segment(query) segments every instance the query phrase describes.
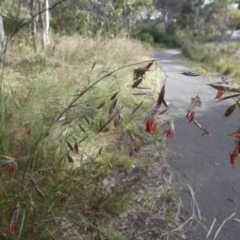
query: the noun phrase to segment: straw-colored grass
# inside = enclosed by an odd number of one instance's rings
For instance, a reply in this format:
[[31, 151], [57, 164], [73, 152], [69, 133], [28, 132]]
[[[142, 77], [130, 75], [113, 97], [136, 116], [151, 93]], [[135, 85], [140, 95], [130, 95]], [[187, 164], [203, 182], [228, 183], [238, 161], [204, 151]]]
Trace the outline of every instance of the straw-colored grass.
[[239, 47], [240, 43], [238, 42], [220, 43], [216, 43], [196, 44], [187, 42], [182, 48], [183, 50], [183, 54], [188, 57], [199, 62], [207, 68], [224, 75], [229, 75], [235, 71], [236, 82], [238, 82], [237, 78], [240, 76], [240, 73], [238, 69], [239, 61]]
[[[1, 210], [0, 226], [0, 239], [7, 239], [114, 239], [126, 239], [115, 228], [113, 219], [127, 209], [130, 203], [129, 194], [140, 178], [139, 174], [129, 179], [123, 178], [122, 172], [127, 171], [132, 167], [133, 161], [128, 155], [130, 139], [129, 133], [137, 130], [136, 122], [146, 108], [153, 103], [154, 95], [158, 90], [155, 83], [158, 79], [156, 73], [148, 74], [147, 79], [142, 83], [152, 88], [140, 92], [148, 91], [146, 95], [133, 95], [132, 82], [132, 70], [137, 67], [145, 65], [151, 52], [140, 44], [123, 38], [109, 40], [84, 38], [79, 36], [55, 38], [53, 44], [43, 51], [34, 52], [29, 44], [24, 40], [19, 39], [13, 43], [8, 43], [7, 62], [2, 67], [0, 102], [1, 106], [0, 119], [0, 141], [2, 170], [0, 174], [1, 181], [0, 192]], [[121, 113], [120, 127], [114, 128], [109, 109], [117, 98], [116, 107]], [[15, 233], [11, 234], [7, 231], [16, 206], [20, 206]], [[6, 170], [6, 163], [13, 160], [15, 169], [12, 174]], [[148, 163], [135, 164], [136, 168], [147, 168]], [[145, 99], [137, 114], [130, 114]], [[121, 71], [114, 71], [122, 67]]]

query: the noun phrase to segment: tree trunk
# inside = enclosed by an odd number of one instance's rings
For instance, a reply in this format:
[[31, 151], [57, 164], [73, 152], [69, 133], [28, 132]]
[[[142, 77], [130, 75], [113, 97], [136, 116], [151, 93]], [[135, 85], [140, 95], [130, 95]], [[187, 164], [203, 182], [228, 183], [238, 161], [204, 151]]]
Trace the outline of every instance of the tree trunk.
[[49, 35], [49, 9], [48, 11], [49, 5], [49, 0], [45, 0], [43, 1], [39, 1], [39, 12], [42, 14], [39, 14], [41, 24], [42, 28], [42, 44], [43, 48], [50, 44]]
[[46, 9], [45, 16], [45, 28], [43, 29], [44, 31], [44, 46], [46, 46], [50, 44], [49, 35], [49, 9], [48, 11], [49, 7], [49, 0], [45, 0], [45, 11]]
[[32, 39], [33, 47], [35, 51], [37, 50], [36, 43], [36, 38], [35, 40], [36, 34], [36, 18], [34, 16], [35, 13], [34, 8], [34, 0], [30, 0], [30, 8], [31, 24], [31, 31]]
[[0, 57], [2, 62], [5, 62], [6, 58], [6, 42], [4, 29], [3, 20], [1, 14], [1, 7], [0, 9]]
[[228, 38], [228, 43], [230, 41], [232, 37], [234, 32], [235, 32], [236, 28], [235, 26], [234, 28], [232, 28]]

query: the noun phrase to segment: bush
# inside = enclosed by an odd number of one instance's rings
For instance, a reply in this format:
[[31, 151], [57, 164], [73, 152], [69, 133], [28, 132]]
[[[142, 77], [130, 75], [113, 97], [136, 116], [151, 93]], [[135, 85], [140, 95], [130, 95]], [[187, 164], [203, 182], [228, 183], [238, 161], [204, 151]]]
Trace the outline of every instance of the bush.
[[[239, 62], [238, 50], [239, 48], [239, 43], [235, 42], [237, 43], [232, 42], [228, 44], [224, 43], [220, 44], [213, 43], [211, 42], [203, 44], [195, 43], [186, 40], [182, 46], [182, 51], [183, 55], [193, 60], [195, 60], [204, 63], [207, 67], [212, 69], [218, 73], [227, 75], [233, 72], [238, 68]], [[239, 76], [240, 74], [238, 70], [235, 74], [235, 77]]]
[[167, 47], [180, 47], [180, 43], [179, 39], [175, 36], [173, 35], [168, 35], [164, 33], [155, 27], [142, 27], [144, 28], [136, 29], [134, 32], [132, 36], [132, 37], [137, 39], [141, 41], [147, 42], [151, 44], [161, 44]]

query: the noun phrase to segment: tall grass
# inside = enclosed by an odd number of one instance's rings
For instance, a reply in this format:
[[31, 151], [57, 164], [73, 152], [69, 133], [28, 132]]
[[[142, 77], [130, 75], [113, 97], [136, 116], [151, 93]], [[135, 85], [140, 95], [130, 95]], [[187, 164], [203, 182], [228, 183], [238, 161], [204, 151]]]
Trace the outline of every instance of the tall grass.
[[[149, 50], [144, 49], [140, 44], [126, 39], [96, 40], [74, 36], [68, 37], [56, 38], [53, 45], [46, 50], [35, 53], [23, 39], [18, 40], [8, 48], [8, 62], [2, 67], [1, 92], [0, 141], [2, 170], [0, 176], [2, 183], [0, 187], [0, 210], [1, 214], [0, 223], [0, 239], [9, 239], [125, 239], [115, 228], [112, 219], [116, 216], [125, 211], [130, 203], [129, 194], [132, 188], [140, 178], [140, 174], [136, 174], [133, 178], [125, 179], [121, 174], [132, 167], [133, 161], [128, 155], [129, 147], [129, 135], [123, 131], [131, 132], [137, 129], [135, 116], [129, 114], [143, 99], [134, 95], [131, 87], [132, 71], [137, 65], [130, 66], [119, 71], [113, 71], [127, 64], [146, 60], [144, 56], [149, 55]], [[122, 112], [120, 127], [114, 129], [109, 110], [116, 99], [116, 109]], [[16, 206], [20, 206], [15, 233], [11, 233], [7, 231]], [[150, 102], [153, 97], [151, 90], [145, 98], [145, 102]], [[8, 167], [9, 163], [13, 164], [13, 173]], [[142, 168], [141, 164], [135, 166]], [[156, 80], [154, 75], [152, 82]], [[145, 105], [140, 106], [144, 109]]]
[[221, 43], [212, 43], [201, 44], [185, 42], [185, 43], [182, 47], [183, 54], [191, 59], [202, 62], [206, 67], [211, 69], [223, 75], [227, 75], [237, 70], [235, 77], [240, 76], [240, 72], [238, 70], [238, 66], [240, 62], [239, 59], [239, 50], [240, 42], [236, 41], [237, 42]]

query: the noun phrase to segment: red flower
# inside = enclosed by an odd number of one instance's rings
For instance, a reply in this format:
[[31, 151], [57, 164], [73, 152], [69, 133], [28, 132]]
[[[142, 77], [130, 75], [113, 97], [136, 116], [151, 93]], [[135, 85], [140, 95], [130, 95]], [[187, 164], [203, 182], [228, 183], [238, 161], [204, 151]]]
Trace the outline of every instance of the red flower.
[[195, 112], [191, 111], [188, 111], [186, 117], [189, 121], [190, 122], [192, 122], [194, 120], [195, 116]]
[[14, 173], [16, 169], [15, 164], [14, 166], [13, 162], [9, 162], [6, 166], [6, 170], [11, 173]]
[[169, 129], [165, 131], [164, 134], [166, 137], [172, 137], [174, 134], [172, 130], [170, 129]]
[[12, 218], [10, 224], [8, 228], [8, 232], [13, 233], [15, 232], [17, 224], [17, 222], [20, 210], [20, 205], [19, 203], [15, 206]]
[[8, 229], [9, 234], [10, 233], [14, 233], [16, 228], [16, 226], [17, 225], [11, 224]]
[[219, 90], [216, 95], [215, 99], [221, 99], [223, 95], [225, 92], [226, 91], [223, 91]]
[[136, 140], [132, 134], [131, 138], [132, 136], [132, 145], [129, 152], [129, 156], [132, 157], [135, 153], [139, 152], [140, 148]]
[[150, 117], [150, 119], [149, 117], [145, 123], [146, 129], [147, 132], [152, 134], [156, 132], [157, 127], [157, 123], [155, 122], [154, 121], [152, 117]]
[[25, 129], [25, 131], [26, 135], [31, 136], [32, 133], [31, 122], [28, 122], [23, 125], [23, 126]]
[[165, 130], [164, 134], [162, 135], [165, 135], [167, 137], [173, 137], [173, 136], [175, 132], [175, 128], [173, 119], [171, 119], [167, 122], [169, 126], [169, 129]]
[[194, 120], [195, 116], [194, 108], [198, 106], [199, 107], [200, 107], [202, 102], [201, 101], [200, 97], [197, 95], [195, 98], [191, 98], [191, 102], [187, 110], [186, 118], [187, 117], [190, 123], [191, 122]]
[[26, 128], [26, 134], [29, 136], [33, 135], [32, 134], [32, 128]]
[[131, 158], [134, 154], [134, 151], [131, 149], [129, 153], [129, 155]]
[[233, 166], [233, 168], [236, 161], [237, 157], [238, 156], [234, 153], [230, 153], [229, 151], [230, 161], [230, 162]]

